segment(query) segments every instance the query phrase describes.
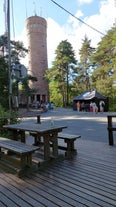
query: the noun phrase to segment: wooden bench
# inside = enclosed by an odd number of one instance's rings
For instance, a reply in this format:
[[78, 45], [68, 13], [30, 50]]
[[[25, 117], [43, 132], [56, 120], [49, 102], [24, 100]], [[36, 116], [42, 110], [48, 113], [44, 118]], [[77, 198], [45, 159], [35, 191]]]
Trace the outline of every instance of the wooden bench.
[[67, 145], [66, 147], [64, 146], [62, 146], [58, 144], [58, 148], [62, 150], [65, 150], [66, 151], [65, 154], [67, 157], [73, 157], [71, 156], [77, 153], [77, 151], [74, 147], [74, 143], [78, 138], [82, 138], [81, 137], [80, 135], [76, 135], [65, 133], [58, 133], [58, 139], [63, 139], [64, 141]]
[[[75, 154], [77, 153], [77, 151], [74, 147], [74, 143], [78, 138], [82, 138], [81, 137], [80, 135], [76, 135], [65, 133], [58, 133], [58, 139], [63, 139], [66, 144], [66, 146], [63, 146], [59, 145], [59, 142], [58, 145], [58, 149], [60, 149], [66, 151], [65, 154], [66, 157], [70, 157]], [[34, 137], [35, 141], [34, 145], [39, 145], [41, 147], [42, 144], [43, 146], [43, 141], [42, 143], [40, 136], [38, 139], [37, 134], [38, 133], [32, 132], [29, 134], [32, 135]], [[53, 146], [51, 142], [50, 144], [51, 148]]]
[[12, 140], [7, 138], [0, 137], [0, 156], [1, 160], [2, 158], [8, 161], [8, 163], [14, 164], [19, 170], [17, 171], [19, 176], [20, 175], [22, 174], [20, 173], [24, 173], [26, 168], [32, 168], [32, 153], [37, 150], [39, 149], [39, 147], [31, 145], [28, 145], [24, 143], [17, 141]]

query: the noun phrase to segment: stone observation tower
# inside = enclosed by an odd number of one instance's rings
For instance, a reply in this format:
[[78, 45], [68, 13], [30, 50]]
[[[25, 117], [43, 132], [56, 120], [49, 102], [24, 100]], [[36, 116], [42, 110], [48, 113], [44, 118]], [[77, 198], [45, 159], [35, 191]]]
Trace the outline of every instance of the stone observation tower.
[[45, 19], [41, 17], [35, 15], [28, 18], [27, 17], [26, 24], [27, 33], [28, 43], [28, 48], [29, 52], [28, 56], [29, 66], [29, 73], [33, 76], [37, 77], [38, 81], [30, 84], [31, 88], [36, 88], [37, 92], [31, 97], [32, 100], [30, 101], [37, 101], [41, 102], [41, 101], [45, 102], [49, 101], [49, 90], [48, 83], [43, 77], [47, 68], [48, 68], [47, 55], [47, 23]]

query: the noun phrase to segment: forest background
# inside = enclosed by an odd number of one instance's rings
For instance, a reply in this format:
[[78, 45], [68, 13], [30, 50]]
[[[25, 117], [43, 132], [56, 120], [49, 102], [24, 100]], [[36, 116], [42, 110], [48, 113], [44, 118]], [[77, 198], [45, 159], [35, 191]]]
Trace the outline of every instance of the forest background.
[[51, 68], [47, 72], [46, 76], [49, 80], [50, 94], [50, 98], [56, 105], [65, 106], [71, 105], [74, 97], [79, 95], [84, 92], [91, 91], [95, 89], [100, 93], [105, 96], [109, 97], [109, 110], [113, 110], [116, 111], [116, 104], [115, 106], [116, 100], [116, 27], [114, 23], [114, 26], [108, 31], [106, 35], [104, 35], [99, 43], [97, 48], [91, 47], [91, 42], [86, 35], [82, 41], [82, 45], [79, 51], [80, 60], [76, 60], [74, 51], [71, 44], [66, 40], [62, 41], [58, 46], [55, 52], [55, 60], [54, 60]]
[[[115, 23], [112, 28], [104, 35], [96, 48], [91, 47], [91, 41], [86, 35], [82, 41], [82, 45], [79, 51], [80, 58], [78, 61], [75, 57], [75, 52], [72, 47], [71, 43], [66, 40], [61, 41], [57, 47], [55, 53], [55, 58], [52, 64], [51, 68], [47, 69], [44, 78], [47, 78], [49, 84], [49, 88], [50, 100], [52, 102], [57, 106], [61, 106], [66, 107], [72, 105], [73, 97], [77, 96], [83, 92], [87, 91], [91, 91], [95, 89], [100, 93], [105, 96], [109, 97], [109, 111], [116, 111], [116, 57], [116, 28]], [[8, 60], [7, 56], [0, 56], [0, 104], [4, 107], [8, 108], [9, 86], [9, 81]], [[36, 89], [31, 89], [29, 85], [30, 81], [38, 81], [33, 77], [27, 76], [24, 80], [13, 77], [14, 79], [12, 85], [13, 90], [13, 94], [18, 96], [20, 88], [19, 89], [18, 85], [22, 80], [22, 92], [27, 98], [27, 105], [28, 103], [28, 97], [34, 93]], [[17, 63], [20, 64], [20, 59], [25, 57], [25, 55], [28, 51], [24, 47], [23, 43], [18, 41], [11, 41], [12, 46], [11, 49], [11, 65], [14, 69], [17, 65]], [[2, 36], [0, 38], [0, 47], [5, 46], [7, 41], [6, 37]]]

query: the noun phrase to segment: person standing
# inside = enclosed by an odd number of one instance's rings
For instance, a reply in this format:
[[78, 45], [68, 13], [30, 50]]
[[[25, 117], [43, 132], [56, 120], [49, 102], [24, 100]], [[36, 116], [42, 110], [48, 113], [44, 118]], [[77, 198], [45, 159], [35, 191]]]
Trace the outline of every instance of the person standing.
[[84, 112], [85, 112], [85, 103], [83, 101], [81, 104], [81, 111]]
[[80, 105], [81, 107], [79, 100], [77, 103], [77, 112], [81, 111], [80, 110]]
[[91, 100], [90, 105], [90, 112], [93, 112], [93, 102]]
[[104, 112], [105, 102], [102, 100], [99, 102], [100, 112]]
[[92, 105], [93, 107], [93, 111], [95, 114], [96, 110], [96, 103], [94, 101]]

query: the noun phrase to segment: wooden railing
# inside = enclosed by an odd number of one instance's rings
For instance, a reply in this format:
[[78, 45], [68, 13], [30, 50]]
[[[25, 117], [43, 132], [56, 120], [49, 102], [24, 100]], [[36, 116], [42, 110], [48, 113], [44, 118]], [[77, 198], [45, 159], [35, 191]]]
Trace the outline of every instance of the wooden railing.
[[107, 116], [108, 124], [108, 129], [107, 127], [108, 131], [109, 145], [114, 145], [113, 132], [114, 131], [116, 131], [116, 126], [113, 126], [113, 118], [116, 118], [116, 115], [109, 115]]

